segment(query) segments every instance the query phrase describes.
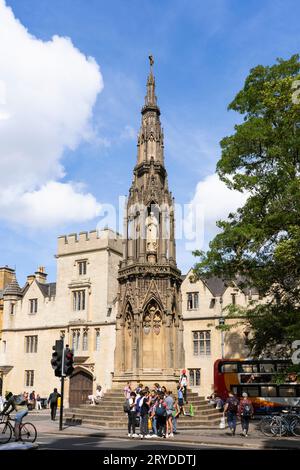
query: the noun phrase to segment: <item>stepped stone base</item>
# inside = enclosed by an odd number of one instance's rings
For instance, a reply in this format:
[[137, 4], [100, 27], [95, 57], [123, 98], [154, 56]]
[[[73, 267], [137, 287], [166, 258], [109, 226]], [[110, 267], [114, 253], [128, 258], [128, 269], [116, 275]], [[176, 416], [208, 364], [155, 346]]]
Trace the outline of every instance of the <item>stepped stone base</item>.
[[[94, 406], [88, 405], [82, 405], [65, 410], [65, 419], [81, 420], [83, 425], [95, 425], [102, 429], [123, 428], [127, 428], [127, 414], [123, 412], [124, 397], [123, 392], [123, 388], [114, 388], [106, 393], [99, 404]], [[188, 391], [188, 404], [185, 405], [185, 411], [188, 412], [192, 403], [194, 410], [194, 416], [180, 416], [177, 422], [178, 429], [193, 428], [201, 427], [214, 428], [218, 427], [220, 422], [221, 413], [207, 403], [204, 397], [200, 397], [195, 392]]]
[[153, 384], [157, 382], [164, 385], [167, 389], [177, 393], [178, 380], [180, 376], [180, 370], [168, 369], [139, 369], [134, 372], [124, 372], [117, 375], [115, 374], [113, 379], [112, 388], [114, 390], [119, 390], [121, 386], [123, 386], [122, 391], [126, 382], [137, 383], [142, 383], [144, 387], [148, 386], [150, 390], [153, 388]]

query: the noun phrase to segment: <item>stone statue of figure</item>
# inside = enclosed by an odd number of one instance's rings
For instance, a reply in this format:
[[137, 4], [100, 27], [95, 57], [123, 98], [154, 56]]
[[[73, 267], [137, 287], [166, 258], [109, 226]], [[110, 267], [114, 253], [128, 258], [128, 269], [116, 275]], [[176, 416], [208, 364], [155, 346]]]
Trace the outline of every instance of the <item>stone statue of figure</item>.
[[158, 228], [158, 222], [153, 212], [150, 212], [150, 214], [146, 219], [145, 224], [146, 222], [146, 235], [147, 251], [150, 252], [157, 251]]

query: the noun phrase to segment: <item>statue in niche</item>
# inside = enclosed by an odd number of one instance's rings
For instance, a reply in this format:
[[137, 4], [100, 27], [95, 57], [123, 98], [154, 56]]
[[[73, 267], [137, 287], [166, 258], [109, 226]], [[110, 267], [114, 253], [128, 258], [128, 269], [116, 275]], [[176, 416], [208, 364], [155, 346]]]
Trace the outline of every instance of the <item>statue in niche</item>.
[[150, 212], [150, 214], [146, 219], [145, 224], [146, 222], [146, 239], [147, 251], [150, 252], [156, 252], [157, 250], [158, 228], [158, 222], [153, 212]]

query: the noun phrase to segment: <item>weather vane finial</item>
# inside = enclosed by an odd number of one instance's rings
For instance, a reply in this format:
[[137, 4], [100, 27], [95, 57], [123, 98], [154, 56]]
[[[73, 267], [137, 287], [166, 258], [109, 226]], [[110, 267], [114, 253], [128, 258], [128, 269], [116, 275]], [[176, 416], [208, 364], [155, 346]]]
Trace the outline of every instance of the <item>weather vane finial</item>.
[[153, 65], [154, 64], [154, 60], [152, 55], [149, 55], [150, 67], [151, 69]]

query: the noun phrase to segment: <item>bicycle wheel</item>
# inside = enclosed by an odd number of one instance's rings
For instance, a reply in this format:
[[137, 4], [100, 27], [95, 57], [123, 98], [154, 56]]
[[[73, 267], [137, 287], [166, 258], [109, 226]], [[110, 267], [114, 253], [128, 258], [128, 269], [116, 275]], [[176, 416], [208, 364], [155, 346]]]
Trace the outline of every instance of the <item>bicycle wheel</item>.
[[0, 423], [0, 444], [5, 444], [9, 442], [12, 436], [12, 431], [11, 427], [8, 423], [4, 422]]
[[299, 417], [294, 417], [291, 423], [290, 424], [290, 429], [293, 435], [299, 437], [300, 435], [300, 421]]
[[21, 425], [20, 432], [20, 437], [21, 441], [25, 442], [29, 442], [31, 443], [35, 442], [35, 441], [37, 437], [37, 431], [35, 427], [32, 423], [24, 423]]
[[268, 437], [272, 437], [274, 436], [274, 432], [272, 432], [271, 423], [272, 425], [273, 417], [269, 416], [267, 416], [263, 418], [260, 423], [260, 429], [263, 434]]
[[271, 426], [271, 430], [274, 436], [282, 436], [286, 435], [288, 428], [288, 424], [283, 418], [279, 417], [276, 420], [272, 421]]

